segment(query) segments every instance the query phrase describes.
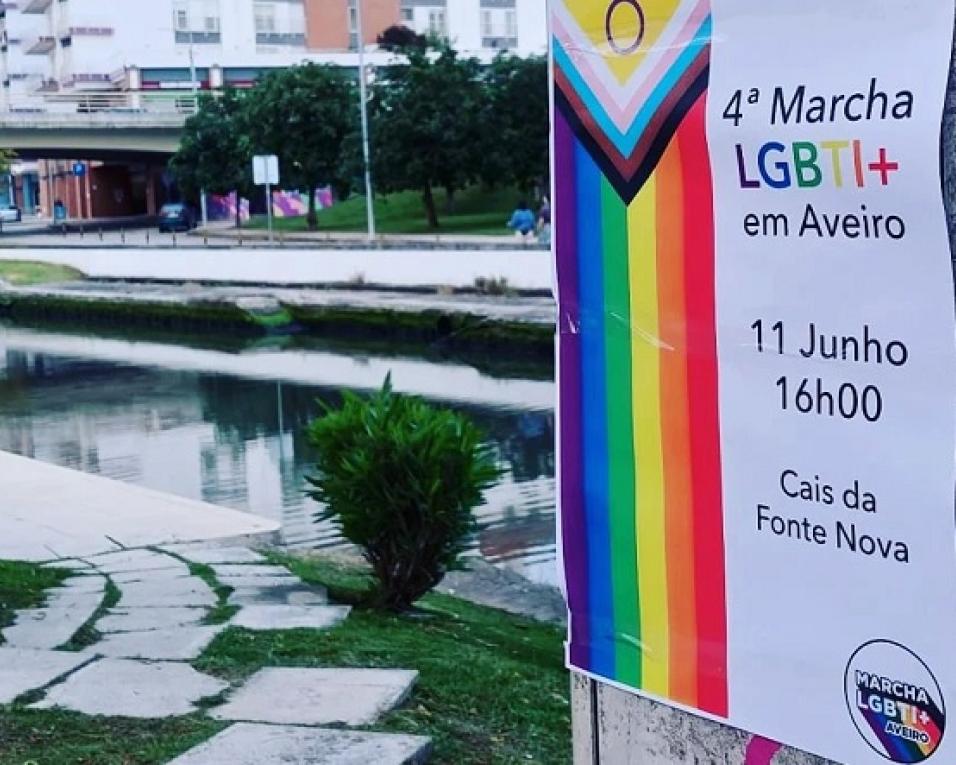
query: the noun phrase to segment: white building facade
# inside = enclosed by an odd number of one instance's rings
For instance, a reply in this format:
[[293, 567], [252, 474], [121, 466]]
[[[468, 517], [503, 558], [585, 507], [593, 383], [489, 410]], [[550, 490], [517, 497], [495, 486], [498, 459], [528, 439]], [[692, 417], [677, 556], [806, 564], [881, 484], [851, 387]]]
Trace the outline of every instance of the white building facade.
[[[356, 67], [357, 23], [355, 0], [22, 0], [0, 3], [0, 108], [26, 110], [39, 104], [68, 100], [73, 94], [177, 91], [251, 85], [262, 71], [311, 60]], [[464, 54], [488, 60], [504, 49], [523, 55], [547, 51], [545, 0], [363, 0], [366, 14], [366, 42], [372, 41], [381, 29], [393, 23], [446, 37]], [[370, 63], [384, 62], [387, 55], [371, 46]]]

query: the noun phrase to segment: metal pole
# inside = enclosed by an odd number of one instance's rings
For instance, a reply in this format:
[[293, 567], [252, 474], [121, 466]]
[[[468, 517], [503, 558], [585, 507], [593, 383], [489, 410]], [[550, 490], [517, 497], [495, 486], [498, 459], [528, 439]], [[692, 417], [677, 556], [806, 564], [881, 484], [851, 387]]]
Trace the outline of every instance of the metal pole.
[[[193, 106], [198, 110], [198, 92], [197, 73], [195, 61], [194, 35], [191, 22], [191, 12], [187, 11], [188, 16], [189, 38], [189, 44], [188, 51], [190, 68], [191, 88], [195, 102]], [[208, 228], [208, 213], [205, 188], [200, 188], [200, 201], [202, 224], [204, 229]]]
[[360, 108], [361, 116], [366, 195], [368, 237], [369, 241], [374, 241], [376, 235], [372, 178], [371, 167], [366, 74], [364, 30], [362, 4], [363, 0], [355, 0], [357, 12], [357, 20], [359, 68]]
[[267, 218], [268, 240], [271, 244], [273, 241], [273, 220], [272, 207], [271, 184], [267, 182], [266, 185], [266, 198]]

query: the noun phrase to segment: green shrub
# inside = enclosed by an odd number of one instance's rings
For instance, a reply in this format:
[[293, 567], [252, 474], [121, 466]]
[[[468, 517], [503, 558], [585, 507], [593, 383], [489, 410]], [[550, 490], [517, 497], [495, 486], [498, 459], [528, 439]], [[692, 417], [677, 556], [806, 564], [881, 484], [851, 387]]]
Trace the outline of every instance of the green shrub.
[[454, 568], [474, 526], [473, 509], [481, 503], [483, 493], [500, 474], [476, 427], [465, 416], [431, 406], [419, 398], [395, 394], [388, 378], [381, 390], [366, 400], [346, 392], [341, 409], [325, 408], [325, 414], [310, 425], [309, 438], [317, 453], [317, 474], [308, 479], [313, 488], [308, 494], [325, 506], [318, 518], [331, 520], [347, 539], [361, 548], [379, 583], [376, 606], [397, 611], [405, 610], [440, 582], [447, 572]]

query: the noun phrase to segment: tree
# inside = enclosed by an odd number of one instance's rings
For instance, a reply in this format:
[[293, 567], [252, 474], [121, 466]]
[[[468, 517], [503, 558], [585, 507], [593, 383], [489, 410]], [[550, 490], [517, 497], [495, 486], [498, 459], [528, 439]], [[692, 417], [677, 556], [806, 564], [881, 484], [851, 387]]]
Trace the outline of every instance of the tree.
[[16, 155], [14, 151], [7, 149], [0, 148], [0, 175], [4, 175], [10, 172], [11, 166], [16, 157]]
[[483, 445], [478, 429], [464, 415], [433, 407], [419, 398], [396, 395], [388, 378], [381, 391], [366, 400], [346, 391], [341, 409], [326, 408], [325, 415], [311, 424], [308, 436], [317, 453], [317, 474], [308, 479], [314, 490], [308, 494], [325, 505], [318, 517], [337, 524], [345, 538], [360, 547], [378, 582], [377, 605], [402, 612], [439, 583], [448, 571], [454, 568], [475, 526], [473, 511], [482, 501], [483, 492], [497, 480], [499, 472], [490, 449]]
[[424, 50], [428, 45], [428, 39], [424, 36], [403, 25], [393, 25], [384, 30], [377, 38], [378, 45], [386, 50], [394, 52], [401, 52], [409, 48], [416, 48]]
[[433, 191], [434, 187], [444, 187], [450, 194], [478, 178], [481, 166], [482, 108], [483, 90], [479, 63], [474, 59], [461, 59], [450, 46], [442, 43], [437, 50], [403, 49], [408, 63], [390, 67], [373, 88], [371, 131], [373, 151], [373, 166], [378, 187], [384, 191], [414, 190], [421, 192], [429, 226], [438, 229], [439, 221]]
[[357, 125], [359, 112], [356, 84], [336, 67], [311, 63], [274, 71], [261, 79], [247, 99], [245, 114], [251, 140], [255, 153], [276, 154], [279, 158], [283, 186], [305, 189], [309, 194], [308, 224], [310, 229], [317, 229], [316, 193], [318, 188], [328, 184], [342, 193], [350, 186], [342, 158], [344, 144]]
[[488, 95], [485, 105], [486, 113], [484, 124], [491, 126], [486, 135], [482, 178], [489, 184], [513, 184], [527, 193], [546, 183], [550, 173], [550, 160], [548, 66], [546, 56], [522, 58], [507, 54], [499, 54], [487, 71], [485, 83]]
[[235, 193], [237, 201], [236, 224], [241, 225], [240, 202], [244, 195], [249, 196], [252, 190], [251, 165], [252, 155], [244, 118], [244, 95], [234, 90], [226, 90], [219, 98], [205, 94], [200, 96], [197, 113], [187, 120], [179, 149], [170, 162], [170, 167], [183, 194], [189, 198], [196, 198], [204, 190], [209, 193], [224, 194]]

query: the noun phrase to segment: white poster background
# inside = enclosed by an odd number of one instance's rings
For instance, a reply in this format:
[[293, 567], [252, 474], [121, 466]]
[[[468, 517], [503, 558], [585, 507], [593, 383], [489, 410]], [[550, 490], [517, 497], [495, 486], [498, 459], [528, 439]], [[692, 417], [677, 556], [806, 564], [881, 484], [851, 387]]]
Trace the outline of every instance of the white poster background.
[[[953, 3], [947, 0], [822, 0], [769, 4], [762, 0], [713, 0], [714, 33], [707, 130], [714, 176], [721, 427], [727, 561], [730, 721], [736, 726], [853, 765], [888, 762], [866, 744], [853, 725], [844, 692], [844, 672], [851, 654], [868, 640], [889, 639], [905, 645], [925, 661], [941, 685], [951, 718], [956, 707], [956, 557], [954, 546], [954, 432], [956, 365], [953, 280], [939, 177], [940, 124], [953, 36]], [[871, 162], [882, 145], [901, 166], [885, 187], [867, 170], [865, 189], [856, 188], [852, 164], [844, 154], [844, 189], [834, 188], [828, 152], [819, 152], [825, 182], [820, 188], [740, 189], [735, 144], [746, 145], [750, 177], [757, 175], [754, 157], [761, 143], [862, 139], [865, 162]], [[805, 85], [807, 97], [867, 92], [872, 77], [891, 98], [901, 89], [913, 92], [915, 103], [911, 119], [846, 121], [770, 126], [772, 94], [780, 86], [791, 97], [797, 85]], [[878, 422], [782, 411], [777, 380], [786, 374], [794, 390], [803, 378], [820, 379], [834, 392], [843, 382], [879, 387], [884, 412]], [[910, 359], [904, 367], [802, 358], [810, 321], [827, 334], [861, 336], [865, 324], [883, 341], [905, 341]], [[900, 215], [908, 229], [903, 240], [796, 237], [807, 203], [826, 214], [857, 212], [864, 203], [872, 213]], [[869, 514], [787, 498], [778, 486], [784, 468], [842, 489], [855, 480], [878, 498], [878, 513]], [[872, 536], [906, 542], [910, 563], [838, 549], [832, 542], [837, 519]], [[808, 519], [827, 528], [830, 540], [825, 546], [756, 531], [756, 507], [762, 503], [782, 518]], [[749, 237], [742, 228], [745, 214], [787, 213], [790, 237]], [[956, 762], [956, 720], [929, 761], [946, 765]], [[739, 128], [722, 116], [736, 90], [745, 94]], [[786, 324], [786, 355], [777, 355], [768, 327], [779, 320]], [[762, 318], [768, 350], [758, 354], [751, 324]], [[746, 93], [759, 89], [757, 104], [746, 104]]]

